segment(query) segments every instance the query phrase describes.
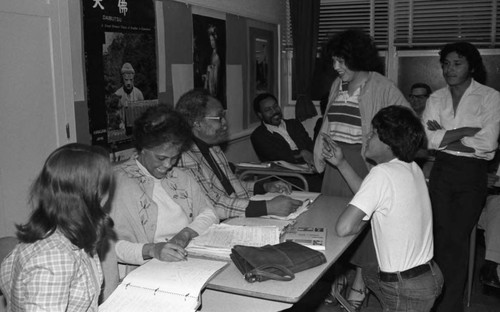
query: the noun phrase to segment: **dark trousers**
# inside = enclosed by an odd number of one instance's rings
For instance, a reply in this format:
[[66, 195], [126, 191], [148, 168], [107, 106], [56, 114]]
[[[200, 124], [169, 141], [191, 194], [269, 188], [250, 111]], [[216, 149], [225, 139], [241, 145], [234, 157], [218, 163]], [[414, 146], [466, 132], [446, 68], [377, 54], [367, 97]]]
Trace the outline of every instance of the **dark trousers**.
[[454, 156], [439, 151], [430, 175], [429, 188], [433, 212], [434, 246], [434, 259], [441, 269], [444, 277], [444, 288], [441, 296], [437, 301], [435, 308], [439, 312], [464, 312], [463, 301], [464, 290], [467, 276], [467, 268], [469, 252], [469, 241], [471, 230], [477, 222], [484, 204], [487, 193], [487, 161], [478, 159]]

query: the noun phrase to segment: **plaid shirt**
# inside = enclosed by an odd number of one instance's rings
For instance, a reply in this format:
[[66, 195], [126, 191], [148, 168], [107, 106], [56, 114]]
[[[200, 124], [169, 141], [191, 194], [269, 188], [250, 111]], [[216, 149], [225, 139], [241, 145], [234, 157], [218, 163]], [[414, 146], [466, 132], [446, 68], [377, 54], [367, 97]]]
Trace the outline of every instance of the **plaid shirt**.
[[21, 243], [5, 258], [0, 268], [0, 286], [7, 301], [8, 311], [98, 311], [98, 298], [102, 281], [102, 272], [98, 256], [90, 257], [83, 249], [79, 249], [58, 231], [46, 238], [30, 244]]
[[196, 144], [193, 144], [190, 150], [183, 153], [181, 158], [177, 166], [185, 168], [189, 170], [213, 204], [218, 215], [221, 220], [232, 217], [241, 216], [245, 216], [245, 212], [250, 202], [249, 198], [253, 195], [253, 191], [255, 182], [248, 182], [239, 180], [235, 175], [230, 168], [229, 163], [224, 153], [219, 146], [213, 146], [209, 149], [211, 154], [221, 169], [229, 180], [235, 191], [233, 194], [228, 196], [223, 186], [204, 157]]

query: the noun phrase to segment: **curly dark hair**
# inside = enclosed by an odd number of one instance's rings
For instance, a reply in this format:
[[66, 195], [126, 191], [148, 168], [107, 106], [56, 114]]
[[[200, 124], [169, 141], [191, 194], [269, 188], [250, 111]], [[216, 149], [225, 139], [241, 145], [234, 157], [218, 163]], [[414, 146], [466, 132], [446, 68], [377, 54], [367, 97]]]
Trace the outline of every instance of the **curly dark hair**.
[[352, 28], [333, 35], [326, 44], [326, 57], [338, 57], [343, 59], [350, 70], [357, 71], [373, 71], [384, 75], [385, 71], [385, 65], [381, 57], [379, 56], [377, 47], [372, 37], [371, 37], [362, 30]]
[[32, 243], [50, 236], [57, 230], [63, 234], [71, 243], [91, 255], [96, 253], [106, 232], [106, 227], [113, 223], [100, 203], [106, 195], [112, 197], [114, 185], [113, 173], [108, 153], [101, 147], [73, 143], [62, 146], [51, 153], [45, 162], [42, 170], [31, 186], [30, 193], [30, 200], [33, 210], [28, 222], [22, 225], [17, 225], [17, 236], [21, 242]]
[[464, 41], [449, 43], [445, 45], [439, 53], [441, 65], [444, 62], [448, 54], [452, 52], [456, 52], [457, 54], [466, 58], [469, 65], [469, 70], [473, 79], [482, 84], [486, 82], [487, 75], [485, 67], [481, 56], [479, 52], [476, 47], [472, 44]]
[[395, 105], [391, 105], [380, 110], [374, 117], [372, 121], [372, 126], [377, 132], [379, 139], [384, 143], [390, 147], [394, 155], [400, 160], [408, 163], [413, 161], [418, 150], [422, 147], [425, 136], [425, 132], [422, 124], [420, 120], [413, 111], [406, 107]]
[[136, 150], [140, 152], [144, 148], [151, 148], [162, 145], [167, 142], [180, 147], [180, 153], [188, 150], [192, 142], [192, 133], [191, 128], [184, 118], [180, 113], [165, 105], [160, 104], [149, 108], [135, 121], [133, 130]]

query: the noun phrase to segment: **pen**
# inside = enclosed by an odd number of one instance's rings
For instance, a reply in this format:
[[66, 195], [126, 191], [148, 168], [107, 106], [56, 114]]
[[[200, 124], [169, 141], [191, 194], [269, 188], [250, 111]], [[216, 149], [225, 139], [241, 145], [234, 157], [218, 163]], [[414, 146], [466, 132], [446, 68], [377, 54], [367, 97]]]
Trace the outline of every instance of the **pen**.
[[[183, 261], [187, 261], [188, 259], [187, 260], [188, 253], [186, 251], [182, 252], [178, 251], [180, 250], [174, 249], [182, 258], [181, 260]], [[166, 237], [165, 240], [168, 244], [169, 240], [168, 237], [167, 239]], [[176, 243], [171, 243], [174, 244]]]

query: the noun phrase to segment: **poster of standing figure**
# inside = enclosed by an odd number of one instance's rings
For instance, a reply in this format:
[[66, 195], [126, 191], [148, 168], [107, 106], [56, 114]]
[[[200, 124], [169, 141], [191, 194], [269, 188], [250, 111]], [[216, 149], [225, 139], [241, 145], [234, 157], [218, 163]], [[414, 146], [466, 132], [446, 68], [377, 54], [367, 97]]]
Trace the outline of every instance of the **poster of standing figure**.
[[209, 91], [211, 95], [220, 100], [224, 108], [227, 108], [226, 103], [226, 73], [225, 60], [226, 42], [225, 21], [220, 19], [193, 14], [193, 46], [194, 88], [203, 88]]
[[154, 0], [93, 0], [83, 2], [84, 38], [84, 46], [86, 65], [87, 96], [89, 112], [89, 127], [92, 138], [92, 144], [104, 146], [115, 152], [133, 147], [132, 136], [133, 121], [148, 107], [158, 103], [155, 17]]

